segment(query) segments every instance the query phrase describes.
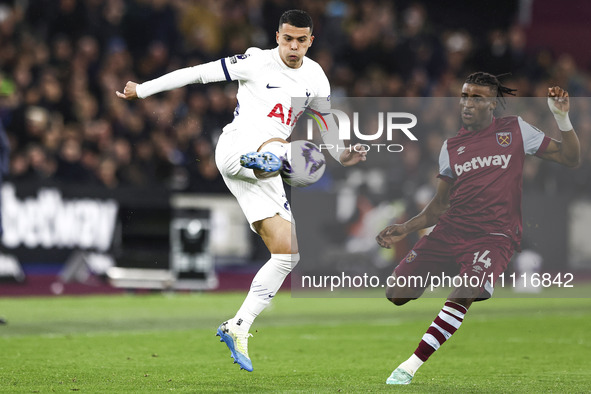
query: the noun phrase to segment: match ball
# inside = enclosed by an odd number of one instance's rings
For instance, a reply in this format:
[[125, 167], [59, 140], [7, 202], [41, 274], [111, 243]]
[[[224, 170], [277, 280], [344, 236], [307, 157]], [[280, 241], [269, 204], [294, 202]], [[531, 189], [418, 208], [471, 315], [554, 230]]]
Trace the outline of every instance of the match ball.
[[284, 163], [281, 173], [284, 182], [295, 187], [306, 187], [318, 181], [322, 176], [326, 167], [326, 162], [324, 154], [320, 150], [318, 146], [309, 141], [302, 140], [292, 141], [287, 152], [287, 158]]

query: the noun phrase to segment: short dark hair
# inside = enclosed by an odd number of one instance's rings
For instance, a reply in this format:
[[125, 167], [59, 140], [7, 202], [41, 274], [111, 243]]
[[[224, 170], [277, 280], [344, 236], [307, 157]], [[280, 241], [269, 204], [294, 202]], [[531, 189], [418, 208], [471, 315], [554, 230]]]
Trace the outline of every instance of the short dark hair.
[[285, 23], [296, 27], [302, 28], [309, 27], [311, 33], [313, 29], [313, 23], [312, 19], [308, 13], [304, 11], [295, 9], [293, 10], [288, 10], [282, 14], [279, 20], [279, 29]]
[[504, 94], [515, 96], [516, 89], [512, 89], [505, 86], [500, 83], [499, 78], [511, 74], [503, 74], [496, 76], [489, 73], [480, 71], [470, 74], [465, 81], [465, 83], [491, 87], [496, 91], [496, 97], [501, 99], [501, 103], [504, 107]]

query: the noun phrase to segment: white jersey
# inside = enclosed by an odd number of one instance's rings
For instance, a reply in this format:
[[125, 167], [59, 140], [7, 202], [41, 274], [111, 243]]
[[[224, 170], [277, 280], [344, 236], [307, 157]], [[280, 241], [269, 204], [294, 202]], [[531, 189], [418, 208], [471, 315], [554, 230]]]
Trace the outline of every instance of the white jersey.
[[330, 110], [330, 85], [321, 67], [311, 59], [304, 57], [301, 67], [295, 69], [288, 67], [280, 58], [278, 48], [266, 50], [251, 47], [245, 54], [237, 55], [200, 65], [177, 70], [150, 81], [137, 85], [136, 92], [139, 98], [144, 98], [160, 92], [177, 88], [193, 83], [207, 83], [219, 81], [238, 81], [239, 85], [237, 96], [238, 103], [233, 121], [226, 126], [216, 145], [216, 164], [226, 184], [238, 201], [249, 222], [253, 223], [278, 214], [289, 222], [293, 220], [281, 178], [277, 176], [262, 180], [255, 177], [254, 172], [241, 166], [239, 161], [241, 154], [257, 150], [262, 143], [272, 138], [289, 138], [298, 119], [308, 107], [323, 116], [325, 128], [320, 130], [324, 143], [333, 147], [327, 150], [338, 162], [343, 143], [338, 137], [338, 127]]
[[[238, 81], [237, 105], [234, 120], [223, 129], [225, 130], [239, 130], [252, 135], [252, 138], [262, 142], [272, 138], [281, 138], [285, 139], [289, 137], [298, 119], [308, 107], [324, 115], [330, 110], [330, 84], [320, 65], [308, 57], [304, 57], [301, 67], [296, 69], [288, 67], [280, 58], [278, 47], [267, 50], [256, 48], [250, 48], [243, 54], [221, 59], [210, 63], [178, 70], [137, 86], [138, 97], [143, 98], [162, 91], [184, 86], [190, 83], [205, 83], [219, 81]], [[292, 108], [292, 98], [302, 98], [294, 101], [297, 108]]]
[[[287, 66], [279, 56], [278, 48], [267, 50], [262, 50], [255, 48], [250, 48], [245, 55], [239, 55], [220, 60], [227, 81], [237, 80], [239, 84], [237, 96], [237, 105], [234, 121], [226, 127], [239, 129], [249, 133], [262, 133], [269, 138], [277, 137], [285, 139], [289, 137], [297, 121], [307, 106], [321, 113], [326, 113], [330, 108], [330, 86], [327, 78], [321, 67], [311, 59], [304, 57], [301, 67], [294, 69]], [[299, 100], [292, 100], [292, 98], [302, 98]]]

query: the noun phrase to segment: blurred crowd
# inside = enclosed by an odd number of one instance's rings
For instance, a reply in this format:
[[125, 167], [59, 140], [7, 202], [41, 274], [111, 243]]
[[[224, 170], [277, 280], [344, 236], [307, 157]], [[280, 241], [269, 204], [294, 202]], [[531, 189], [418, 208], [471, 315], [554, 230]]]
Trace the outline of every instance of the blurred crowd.
[[[566, 87], [572, 96], [590, 96], [591, 76], [570, 55], [557, 55], [547, 48], [528, 48], [525, 31], [516, 20], [516, 2], [498, 2], [508, 14], [494, 22], [469, 21], [459, 29], [457, 23], [447, 23], [436, 3], [427, 1], [277, 0], [72, 0], [0, 1], [0, 119], [8, 133], [12, 149], [9, 178], [14, 182], [47, 182], [99, 186], [113, 189], [125, 186], [151, 186], [191, 192], [228, 193], [212, 158], [214, 147], [223, 127], [232, 120], [237, 83], [194, 85], [130, 103], [117, 98], [114, 91], [122, 89], [128, 80], [143, 82], [173, 70], [244, 52], [249, 47], [274, 48], [278, 18], [285, 9], [301, 8], [313, 15], [315, 42], [308, 55], [320, 63], [331, 82], [333, 97], [457, 97], [466, 76], [477, 69], [497, 74], [510, 73], [502, 82], [516, 89], [521, 97], [543, 97], [551, 84]], [[583, 147], [583, 166], [572, 175], [562, 176], [562, 170], [541, 164], [527, 165], [524, 187], [542, 191], [565, 190], [589, 194], [591, 188], [590, 122], [579, 113], [579, 122], [574, 121]], [[437, 169], [437, 154], [446, 134], [434, 128], [417, 143], [406, 145], [389, 180], [402, 184], [409, 179], [429, 179]], [[422, 181], [405, 189], [395, 189], [394, 193], [407, 194], [420, 188]], [[374, 171], [370, 160], [361, 171]], [[457, 120], [457, 113], [446, 114]]]

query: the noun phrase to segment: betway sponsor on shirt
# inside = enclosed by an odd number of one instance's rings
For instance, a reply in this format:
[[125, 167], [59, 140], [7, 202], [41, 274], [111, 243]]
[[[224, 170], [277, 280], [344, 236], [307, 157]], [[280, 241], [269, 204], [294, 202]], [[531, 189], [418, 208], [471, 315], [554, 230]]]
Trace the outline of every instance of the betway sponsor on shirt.
[[454, 164], [454, 168], [455, 172], [458, 177], [462, 174], [476, 169], [493, 166], [500, 166], [501, 169], [505, 169], [507, 168], [511, 158], [511, 154], [507, 155], [498, 155], [483, 157], [478, 156], [473, 158], [469, 161], [467, 161], [462, 164]]

